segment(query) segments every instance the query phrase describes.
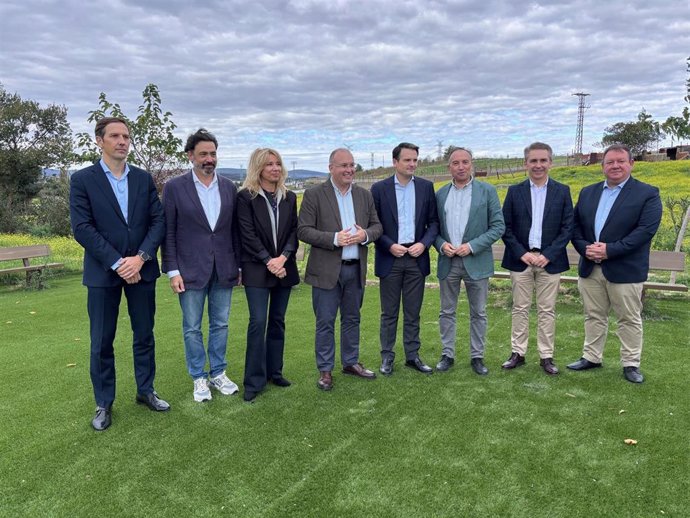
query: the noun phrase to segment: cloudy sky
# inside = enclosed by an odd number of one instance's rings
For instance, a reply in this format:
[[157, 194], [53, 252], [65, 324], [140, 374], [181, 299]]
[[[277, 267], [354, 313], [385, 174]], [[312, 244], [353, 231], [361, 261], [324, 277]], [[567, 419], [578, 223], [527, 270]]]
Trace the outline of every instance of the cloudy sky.
[[436, 156], [439, 142], [470, 147], [479, 156], [517, 156], [529, 141], [546, 140], [559, 154], [574, 150], [578, 104], [573, 92], [588, 92], [583, 150], [593, 149], [608, 124], [634, 119], [642, 107], [662, 122], [668, 115], [679, 115], [685, 103], [686, 58], [690, 55], [690, 3], [686, 0], [554, 0], [534, 2], [479, 0], [434, 1], [430, 0], [274, 0], [270, 1], [104, 0], [95, 3], [72, 0], [3, 0], [0, 4], [0, 81], [8, 91], [39, 102], [66, 105], [73, 132], [92, 130], [85, 121], [102, 91], [133, 118], [147, 83], [159, 85], [164, 109], [172, 112], [181, 138], [202, 125], [217, 134], [222, 167], [240, 167], [255, 147], [271, 146], [281, 152], [288, 167], [326, 170], [328, 152], [337, 146], [350, 145], [357, 161], [366, 167], [390, 162], [390, 151], [401, 139], [419, 144], [421, 156]]

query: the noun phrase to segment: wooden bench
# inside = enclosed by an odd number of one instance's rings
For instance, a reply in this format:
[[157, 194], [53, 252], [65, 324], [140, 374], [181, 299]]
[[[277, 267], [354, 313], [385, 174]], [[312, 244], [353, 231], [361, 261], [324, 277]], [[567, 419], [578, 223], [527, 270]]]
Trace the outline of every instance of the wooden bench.
[[[654, 250], [650, 252], [650, 271], [664, 271], [682, 273], [685, 271], [685, 252], [657, 251]], [[644, 295], [644, 290], [658, 290], [684, 292], [688, 292], [688, 286], [673, 282], [666, 282], [646, 281], [643, 286], [643, 297]], [[576, 250], [569, 245], [566, 249], [570, 266], [577, 267], [580, 257]], [[492, 247], [494, 261], [501, 263], [505, 250], [505, 245], [501, 244], [494, 244]], [[304, 243], [300, 241], [296, 256], [296, 258], [299, 262], [304, 260], [306, 248]], [[575, 276], [561, 274], [561, 282], [568, 283], [577, 283], [579, 277]], [[510, 279], [510, 272], [506, 271], [496, 271], [493, 277], [499, 279]]]
[[[0, 248], [0, 262], [7, 261], [22, 261], [23, 266], [19, 266], [2, 269], [0, 269], [0, 274], [9, 274], [26, 272], [26, 280], [27, 286], [30, 286], [35, 275], [37, 284], [40, 289], [42, 286], [42, 272], [46, 269], [63, 267], [64, 263], [52, 263], [46, 262], [51, 253], [49, 245], [32, 245], [30, 246], [21, 246]], [[30, 259], [43, 258], [43, 262], [32, 264]]]
[[[650, 253], [650, 271], [665, 271], [681, 273], [685, 271], [685, 252], [680, 252], [660, 251], [652, 250]], [[664, 282], [646, 281], [643, 286], [643, 290], [658, 290], [688, 292], [688, 286], [673, 282]], [[566, 249], [570, 266], [577, 267], [580, 256], [573, 247], [569, 246]], [[505, 249], [505, 245], [499, 244], [493, 244], [492, 249], [494, 260], [500, 263], [502, 261]], [[570, 283], [577, 283], [578, 276], [561, 275], [561, 282]], [[510, 272], [504, 271], [497, 271], [494, 275], [495, 278], [504, 279], [510, 279]]]

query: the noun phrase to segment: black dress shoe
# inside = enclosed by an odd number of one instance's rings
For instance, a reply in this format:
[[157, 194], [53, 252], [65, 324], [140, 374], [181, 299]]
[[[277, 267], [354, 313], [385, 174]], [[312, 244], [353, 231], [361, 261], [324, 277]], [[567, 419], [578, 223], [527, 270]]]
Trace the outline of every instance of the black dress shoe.
[[602, 367], [602, 363], [597, 363], [591, 362], [584, 358], [580, 358], [579, 360], [568, 365], [567, 366], [568, 369], [578, 371]]
[[243, 396], [243, 400], [248, 403], [253, 403], [257, 397], [257, 393], [252, 391], [249, 391], [245, 390]]
[[96, 412], [94, 417], [91, 423], [94, 430], [98, 431], [102, 431], [106, 429], [111, 425], [112, 417], [112, 411], [111, 407], [100, 407], [100, 406], [96, 408]]
[[433, 374], [433, 369], [427, 365], [418, 357], [414, 358], [414, 359], [406, 361], [406, 366], [414, 369], [424, 374]]
[[512, 352], [508, 360], [502, 364], [502, 369], [513, 369], [517, 367], [525, 364], [525, 357], [515, 352]]
[[551, 375], [556, 375], [559, 373], [559, 369], [554, 365], [552, 358], [545, 358], [540, 360], [540, 365], [543, 369], [546, 374]]
[[627, 381], [634, 383], [643, 383], [644, 377], [640, 371], [638, 367], [634, 367], [630, 366], [631, 367], [624, 367], [623, 370], [624, 376]]
[[454, 364], [454, 358], [452, 358], [446, 355], [442, 355], [441, 359], [440, 360], [437, 364], [436, 366], [436, 370], [439, 371], [444, 372], [449, 370]]
[[146, 405], [150, 409], [158, 412], [167, 411], [170, 409], [170, 405], [165, 401], [159, 397], [155, 391], [145, 395], [137, 394], [136, 399], [137, 403]]
[[392, 374], [393, 371], [394, 359], [390, 357], [387, 357], [382, 360], [381, 368], [380, 366], [380, 372], [384, 375], [388, 376]]
[[475, 373], [479, 375], [487, 375], [489, 371], [487, 367], [483, 363], [483, 358], [471, 358], [471, 366]]
[[277, 376], [279, 377], [274, 377], [270, 379], [270, 382], [277, 386], [282, 387], [286, 387], [291, 386], [291, 382], [285, 378], [281, 376]]

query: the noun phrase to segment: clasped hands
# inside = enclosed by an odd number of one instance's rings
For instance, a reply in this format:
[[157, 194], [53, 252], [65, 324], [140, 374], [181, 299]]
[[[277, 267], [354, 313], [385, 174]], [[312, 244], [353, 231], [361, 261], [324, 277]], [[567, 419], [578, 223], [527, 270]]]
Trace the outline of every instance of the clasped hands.
[[143, 259], [140, 256], [136, 255], [122, 258], [119, 265], [116, 270], [116, 272], [126, 283], [131, 284], [137, 283], [141, 280], [140, 271], [144, 263]]
[[424, 252], [425, 248], [424, 244], [418, 242], [408, 247], [396, 243], [390, 246], [389, 250], [391, 254], [395, 257], [403, 257], [406, 253], [413, 257], [418, 257]]
[[338, 246], [342, 247], [359, 244], [364, 242], [367, 238], [366, 233], [363, 228], [356, 224], [354, 226], [340, 231], [336, 233], [336, 240]]
[[281, 279], [286, 276], [286, 270], [284, 267], [287, 258], [282, 254], [277, 257], [271, 259], [265, 264], [270, 273]]
[[443, 254], [449, 257], [456, 255], [462, 257], [464, 257], [472, 254], [471, 246], [467, 243], [463, 243], [456, 247], [455, 247], [449, 242], [447, 242], [442, 245], [441, 250]]
[[529, 266], [543, 268], [550, 263], [548, 258], [542, 254], [535, 253], [531, 252], [527, 252], [519, 259], [523, 262]]
[[608, 259], [607, 252], [607, 247], [606, 243], [600, 242], [595, 242], [591, 244], [586, 246], [585, 250], [585, 254], [586, 258], [596, 263], [600, 263], [604, 260]]

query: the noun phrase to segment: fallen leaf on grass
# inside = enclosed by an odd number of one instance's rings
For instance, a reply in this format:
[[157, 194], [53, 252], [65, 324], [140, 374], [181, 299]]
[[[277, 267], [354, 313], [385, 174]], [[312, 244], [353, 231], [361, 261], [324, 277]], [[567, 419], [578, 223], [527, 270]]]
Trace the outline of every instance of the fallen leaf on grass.
[[573, 394], [569, 393], [565, 393], [566, 396], [568, 396], [572, 398], [576, 398], [577, 396]]
[[6, 324], [12, 324], [12, 321], [6, 321]]
[[77, 364], [75, 363], [69, 363], [65, 366], [69, 368], [72, 367], [76, 367]]
[[624, 413], [627, 411], [623, 409], [622, 408], [619, 412], [619, 415]]
[[31, 311], [28, 313], [33, 315], [37, 313], [34, 311]]
[[73, 339], [76, 341], [80, 341], [82, 339], [78, 337], [77, 337]]
[[637, 445], [638, 441], [637, 440], [628, 438], [624, 440], [624, 443], [628, 445]]

